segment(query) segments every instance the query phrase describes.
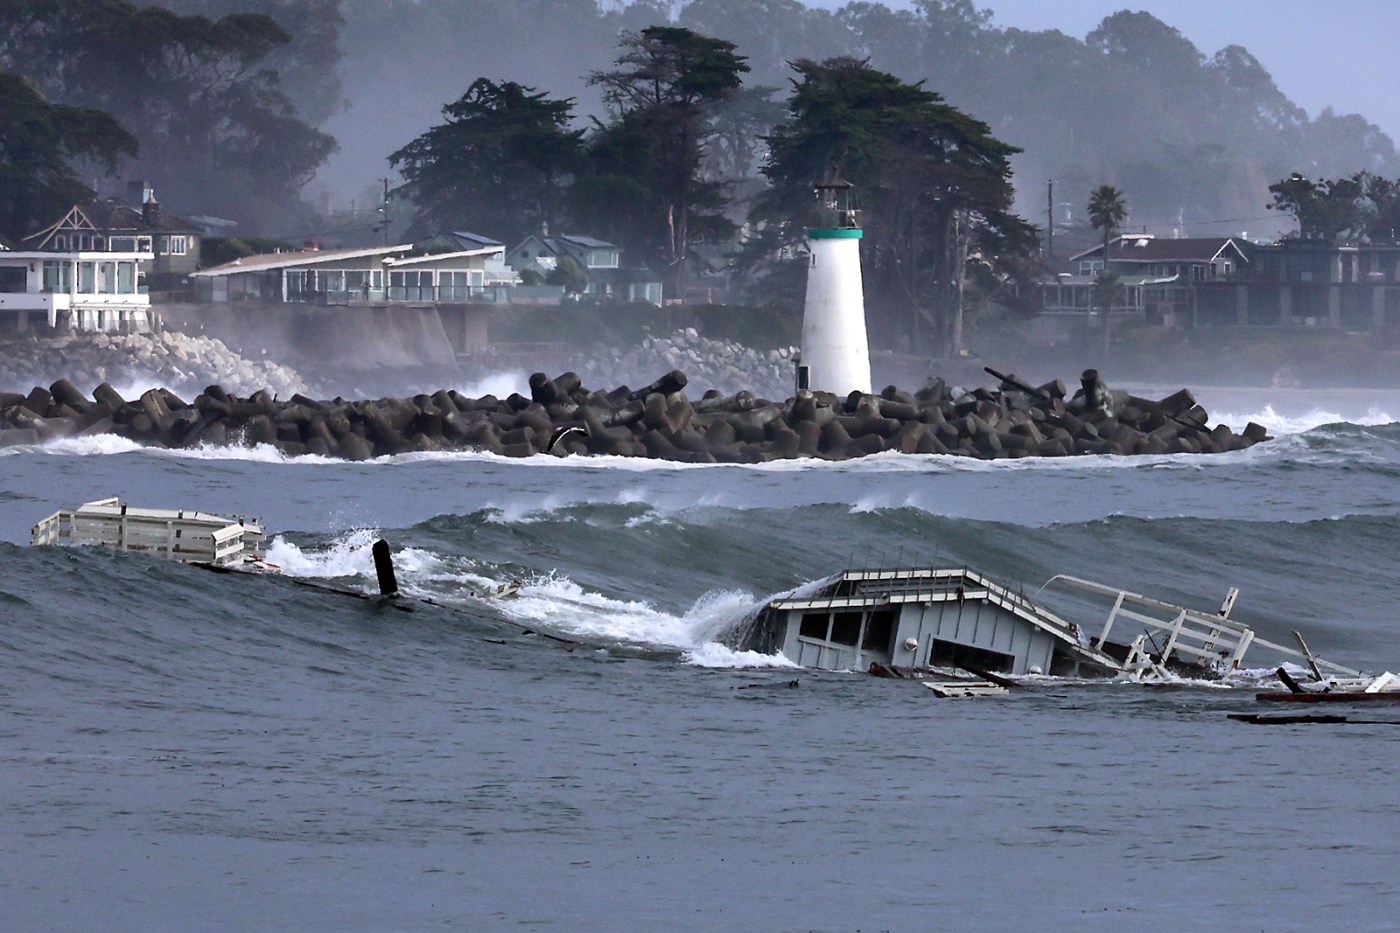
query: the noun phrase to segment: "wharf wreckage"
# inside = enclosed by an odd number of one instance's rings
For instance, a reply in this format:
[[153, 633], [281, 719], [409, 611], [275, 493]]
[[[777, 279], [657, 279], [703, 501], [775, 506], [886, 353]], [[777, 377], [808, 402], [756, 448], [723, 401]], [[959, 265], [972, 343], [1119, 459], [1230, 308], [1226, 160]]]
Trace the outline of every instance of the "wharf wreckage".
[[[1068, 575], [1053, 576], [1040, 590], [1059, 585], [1109, 601], [1112, 607], [1095, 635], [1033, 600], [967, 568], [851, 569], [821, 583], [812, 593], [774, 598], [761, 608], [743, 634], [739, 648], [783, 656], [805, 668], [833, 671], [859, 671], [918, 680], [941, 697], [990, 696], [1019, 685], [1010, 678], [1032, 675], [1162, 682], [1178, 676], [1218, 679], [1241, 668], [1247, 651], [1254, 645], [1305, 662], [1313, 677], [1301, 683], [1280, 665], [1276, 674], [1288, 691], [1259, 693], [1257, 700], [1300, 703], [1400, 701], [1400, 678], [1388, 672], [1373, 678], [1316, 657], [1296, 631], [1298, 650], [1266, 641], [1230, 616], [1238, 592], [1232, 587], [1217, 613], [1195, 610]], [[276, 573], [279, 568], [263, 559], [264, 532], [260, 520], [195, 511], [130, 507], [112, 496], [53, 513], [31, 528], [31, 546], [84, 545], [107, 547], [190, 564], [218, 572]], [[372, 548], [379, 596], [293, 579], [289, 582], [334, 594], [372, 600], [393, 600], [400, 594], [389, 545], [382, 538]], [[521, 584], [513, 580], [493, 589], [468, 594], [481, 600], [514, 596]], [[525, 632], [572, 645], [577, 641], [521, 627]], [[412, 612], [407, 601], [392, 607]], [[453, 610], [429, 599], [417, 601]]]
[[146, 554], [186, 563], [206, 564], [216, 568], [261, 571], [276, 570], [261, 557], [265, 538], [260, 520], [236, 516], [229, 517], [191, 510], [160, 509], [129, 507], [114, 496], [86, 503], [75, 509], [58, 511], [43, 519], [31, 529], [31, 546], [60, 545], [93, 545]]
[[1040, 589], [1061, 586], [1104, 600], [1111, 606], [1101, 627], [1093, 634], [1031, 599], [965, 567], [848, 570], [824, 582], [814, 593], [773, 599], [760, 610], [742, 645], [751, 650], [784, 656], [804, 667], [834, 671], [860, 671], [921, 680], [939, 696], [982, 696], [1005, 692], [1019, 676], [1100, 677], [1162, 683], [1179, 677], [1217, 679], [1241, 669], [1250, 647], [1266, 648], [1276, 656], [1304, 661], [1315, 677], [1307, 687], [1296, 682], [1282, 665], [1277, 671], [1289, 694], [1260, 694], [1259, 699], [1305, 699], [1350, 692], [1400, 700], [1400, 679], [1388, 673], [1373, 679], [1315, 656], [1295, 631], [1300, 650], [1263, 640], [1249, 627], [1229, 617], [1238, 592], [1232, 587], [1217, 612], [1196, 610], [1069, 575], [1056, 575]]
[[712, 391], [693, 403], [684, 393], [688, 376], [676, 369], [645, 388], [590, 392], [573, 372], [552, 379], [540, 372], [529, 377], [530, 396], [468, 398], [451, 389], [405, 398], [316, 400], [299, 394], [281, 402], [264, 390], [243, 399], [212, 385], [189, 403], [167, 389], [152, 389], [129, 401], [104, 382], [88, 398], [66, 380], [22, 394], [0, 392], [0, 446], [39, 443], [74, 435], [115, 434], [149, 446], [177, 448], [234, 445], [270, 445], [288, 456], [307, 455], [359, 460], [418, 451], [473, 449], [514, 458], [545, 454], [644, 457], [688, 463], [756, 463], [801, 457], [840, 461], [888, 451], [910, 454], [947, 454], [987, 459], [1107, 454], [1215, 453], [1238, 450], [1268, 439], [1265, 428], [1250, 422], [1239, 435], [1224, 425], [1209, 426], [1207, 413], [1186, 388], [1157, 401], [1107, 389], [1095, 369], [1085, 371], [1073, 397], [1060, 379], [1037, 387], [989, 369], [1000, 382], [996, 389], [954, 390], [938, 379], [914, 394], [889, 386], [877, 396], [854, 391], [846, 397], [804, 390], [782, 403], [762, 400], [745, 391], [726, 397]]

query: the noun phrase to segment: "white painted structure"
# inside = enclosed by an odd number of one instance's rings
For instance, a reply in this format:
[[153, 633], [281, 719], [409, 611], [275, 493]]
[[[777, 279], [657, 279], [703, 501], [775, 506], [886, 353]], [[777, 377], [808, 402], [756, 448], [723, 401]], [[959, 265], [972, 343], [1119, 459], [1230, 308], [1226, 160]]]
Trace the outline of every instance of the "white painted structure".
[[815, 227], [807, 229], [810, 263], [805, 302], [797, 387], [846, 395], [853, 391], [869, 393], [872, 387], [859, 249], [862, 235], [858, 211], [850, 208], [850, 184], [833, 176], [815, 188], [821, 202]]
[[31, 545], [93, 545], [151, 554], [173, 560], [239, 567], [256, 563], [259, 570], [268, 568], [259, 555], [265, 538], [260, 521], [239, 516], [228, 517], [189, 510], [152, 509], [131, 507], [114, 497], [86, 503], [76, 510], [59, 510], [32, 527]]
[[411, 244], [329, 250], [314, 248], [248, 256], [192, 274], [201, 303], [253, 300], [275, 303], [302, 303], [339, 305], [404, 302], [423, 303], [488, 303], [502, 301], [497, 292], [506, 291], [517, 278], [504, 267], [504, 245], [498, 244], [436, 252], [425, 251]]
[[0, 251], [0, 330], [21, 333], [40, 322], [54, 329], [62, 324], [75, 331], [124, 333], [152, 331], [153, 319], [144, 276], [154, 257], [147, 244], [146, 251]]

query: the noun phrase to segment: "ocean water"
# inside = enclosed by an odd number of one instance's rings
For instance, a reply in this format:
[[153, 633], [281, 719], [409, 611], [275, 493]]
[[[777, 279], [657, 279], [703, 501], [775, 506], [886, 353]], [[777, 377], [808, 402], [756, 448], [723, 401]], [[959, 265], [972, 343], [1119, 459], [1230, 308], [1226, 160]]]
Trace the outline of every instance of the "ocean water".
[[[887, 455], [849, 463], [702, 467], [601, 459], [507, 461], [477, 454], [413, 455], [353, 465], [255, 450], [151, 451], [109, 437], [0, 451], [0, 928], [18, 930], [403, 930], [448, 929], [670, 930], [1179, 929], [1391, 929], [1400, 915], [1400, 713], [1347, 711], [1361, 723], [1261, 727], [1230, 721], [1269, 680], [1267, 662], [1223, 685], [1191, 680], [1157, 687], [1040, 679], [1001, 699], [946, 702], [916, 684], [809, 670], [737, 649], [739, 631], [763, 601], [851, 566], [968, 565], [1032, 595], [1054, 573], [1075, 574], [1198, 608], [1214, 608], [1231, 585], [1241, 589], [1234, 615], [1274, 642], [1300, 628], [1319, 655], [1369, 671], [1400, 670], [1400, 395], [1198, 392], [1218, 421], [1263, 421], [1277, 439], [1232, 455], [994, 462]], [[52, 511], [111, 494], [132, 503], [261, 516], [284, 577], [230, 576], [96, 548], [28, 548], [29, 527]], [[301, 585], [373, 591], [371, 543], [390, 540], [404, 591], [433, 600], [406, 611]], [[1091, 623], [1101, 608], [1045, 595], [1064, 614]], [[489, 593], [514, 581], [521, 591], [507, 600]]]

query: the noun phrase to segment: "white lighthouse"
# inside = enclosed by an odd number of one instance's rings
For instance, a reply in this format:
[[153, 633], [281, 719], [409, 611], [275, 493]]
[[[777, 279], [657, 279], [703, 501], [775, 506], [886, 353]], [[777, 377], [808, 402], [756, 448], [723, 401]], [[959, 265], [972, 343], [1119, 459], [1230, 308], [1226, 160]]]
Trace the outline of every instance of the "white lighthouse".
[[869, 394], [872, 386], [864, 306], [859, 248], [862, 235], [859, 213], [852, 205], [852, 186], [832, 169], [815, 188], [818, 205], [815, 224], [807, 229], [810, 263], [805, 302], [797, 387], [846, 395], [855, 390]]

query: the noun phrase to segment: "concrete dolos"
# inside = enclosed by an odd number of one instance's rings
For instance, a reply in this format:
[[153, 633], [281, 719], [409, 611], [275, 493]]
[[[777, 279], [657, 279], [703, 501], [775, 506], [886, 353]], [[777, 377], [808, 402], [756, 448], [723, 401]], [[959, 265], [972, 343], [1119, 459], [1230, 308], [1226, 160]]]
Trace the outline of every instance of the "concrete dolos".
[[1251, 422], [1240, 435], [1223, 425], [1208, 426], [1206, 412], [1185, 388], [1157, 402], [1106, 388], [1096, 371], [1084, 372], [1080, 390], [1067, 401], [1060, 380], [1035, 388], [1002, 373], [997, 389], [951, 390], [939, 379], [914, 394], [888, 387], [878, 395], [854, 392], [844, 397], [805, 391], [783, 402], [772, 402], [743, 391], [727, 397], [711, 391], [693, 404], [685, 395], [686, 373], [674, 369], [641, 390], [589, 391], [573, 372], [551, 378], [538, 372], [529, 379], [530, 396], [468, 398], [450, 389], [406, 398], [314, 400], [298, 393], [279, 401], [264, 389], [244, 398], [212, 385], [188, 403], [167, 389], [151, 389], [137, 399], [125, 399], [104, 382], [89, 399], [65, 379], [27, 394], [0, 393], [0, 445], [33, 444], [71, 436], [113, 433], [150, 446], [182, 447], [268, 444], [288, 455], [310, 454], [354, 460], [418, 451], [474, 449], [511, 457], [579, 455], [635, 456], [694, 463], [754, 463], [798, 457], [841, 460], [889, 451], [911, 454], [947, 454], [987, 459], [1105, 454], [1211, 453], [1238, 450], [1268, 438], [1264, 428]]

